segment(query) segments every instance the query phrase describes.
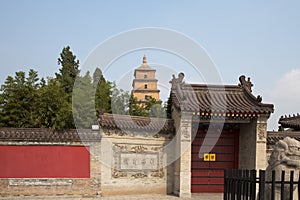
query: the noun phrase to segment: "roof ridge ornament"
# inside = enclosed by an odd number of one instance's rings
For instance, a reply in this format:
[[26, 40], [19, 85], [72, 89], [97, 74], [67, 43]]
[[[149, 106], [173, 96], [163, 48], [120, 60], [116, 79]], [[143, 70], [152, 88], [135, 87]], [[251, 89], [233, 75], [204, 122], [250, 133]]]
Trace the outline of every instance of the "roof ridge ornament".
[[260, 95], [259, 94], [256, 98], [252, 93], [252, 87], [253, 85], [251, 81], [250, 82], [250, 77], [247, 78], [247, 79], [246, 81], [246, 76], [245, 75], [241, 75], [239, 78], [240, 83], [239, 86], [245, 89], [246, 89], [247, 93], [251, 96], [253, 96], [254, 100], [255, 98], [257, 102], [261, 103], [262, 101], [262, 96]]
[[184, 100], [185, 98], [185, 96], [183, 94], [182, 87], [184, 84], [184, 83], [183, 79], [185, 75], [183, 75], [185, 74], [181, 72], [178, 74], [178, 78], [175, 78], [175, 77], [174, 73], [172, 76], [173, 78], [168, 82], [171, 83], [171, 92], [174, 92], [176, 94], [177, 98], [181, 99], [179, 100]]
[[251, 81], [250, 82], [250, 77], [248, 77], [247, 81], [245, 75], [241, 75], [239, 78], [240, 83], [239, 85], [243, 86], [241, 87], [248, 89], [251, 93], [252, 91], [252, 87], [253, 85]]
[[300, 118], [300, 114], [298, 113], [294, 114], [296, 113], [292, 114], [286, 114], [281, 116], [280, 119], [289, 119], [296, 118]]
[[258, 102], [262, 102], [262, 96], [258, 95], [256, 98]]

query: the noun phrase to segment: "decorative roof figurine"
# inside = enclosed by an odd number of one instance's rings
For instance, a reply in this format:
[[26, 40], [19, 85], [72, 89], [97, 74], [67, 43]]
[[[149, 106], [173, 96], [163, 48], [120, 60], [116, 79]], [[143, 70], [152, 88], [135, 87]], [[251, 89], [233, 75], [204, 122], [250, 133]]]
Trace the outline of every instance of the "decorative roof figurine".
[[184, 72], [183, 74], [182, 72], [178, 74], [178, 78], [175, 78], [175, 76], [173, 73], [173, 77], [171, 81], [168, 82], [171, 83], [171, 88], [172, 92], [175, 92], [178, 98], [179, 96], [180, 100], [184, 100], [185, 99], [183, 94], [182, 91], [182, 87], [184, 84], [183, 80], [184, 78]]

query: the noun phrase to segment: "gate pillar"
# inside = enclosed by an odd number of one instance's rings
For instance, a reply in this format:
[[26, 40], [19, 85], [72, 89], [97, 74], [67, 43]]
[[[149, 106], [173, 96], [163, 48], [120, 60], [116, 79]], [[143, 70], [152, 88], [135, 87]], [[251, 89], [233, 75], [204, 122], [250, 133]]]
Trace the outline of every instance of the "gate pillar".
[[[192, 125], [192, 113], [186, 112], [181, 112], [179, 117], [179, 112], [175, 122], [176, 132], [176, 153], [178, 157], [177, 161], [175, 163], [175, 168], [174, 193], [181, 197], [187, 198], [191, 197], [191, 137], [192, 129], [191, 131]], [[172, 113], [175, 114], [177, 113]]]

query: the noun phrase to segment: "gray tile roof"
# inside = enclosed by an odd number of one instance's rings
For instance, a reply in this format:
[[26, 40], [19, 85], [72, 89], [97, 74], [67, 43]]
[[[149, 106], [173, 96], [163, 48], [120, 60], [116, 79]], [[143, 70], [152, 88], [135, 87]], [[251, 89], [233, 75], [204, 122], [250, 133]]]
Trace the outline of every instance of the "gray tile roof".
[[240, 79], [241, 83], [238, 85], [217, 85], [195, 84], [189, 84], [181, 83], [180, 87], [172, 86], [172, 90], [171, 95], [172, 101], [175, 108], [186, 111], [210, 113], [218, 113], [225, 114], [230, 113], [247, 115], [254, 114], [271, 114], [274, 110], [274, 106], [270, 104], [261, 103], [262, 99], [260, 96], [255, 97], [252, 93], [251, 88], [252, 85], [249, 79], [246, 82], [244, 76], [241, 76]]
[[296, 130], [300, 130], [300, 116], [299, 114], [295, 115], [295, 113], [293, 116], [289, 115], [290, 116], [281, 116], [281, 118], [280, 118], [278, 123], [284, 128], [290, 128]]
[[0, 141], [20, 141], [43, 142], [74, 142], [91, 141], [95, 141], [100, 140], [100, 135], [99, 131], [94, 131], [87, 129], [78, 130], [74, 129], [58, 130], [43, 128], [0, 128]]
[[174, 121], [170, 119], [158, 118], [152, 118], [137, 116], [124, 115], [112, 114], [105, 114], [99, 116], [99, 124], [101, 128], [117, 129], [132, 130], [145, 131], [156, 132], [168, 134], [174, 132]]
[[300, 132], [290, 131], [268, 131], [267, 134], [267, 145], [274, 145], [280, 140], [284, 139], [286, 137], [290, 137], [295, 139], [299, 141], [300, 141]]

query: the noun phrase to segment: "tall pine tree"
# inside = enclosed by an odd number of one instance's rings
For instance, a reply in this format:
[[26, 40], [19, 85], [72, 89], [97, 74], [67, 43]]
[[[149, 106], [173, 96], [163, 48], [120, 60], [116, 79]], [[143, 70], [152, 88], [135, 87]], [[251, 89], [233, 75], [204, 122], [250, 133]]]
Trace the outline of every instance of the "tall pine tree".
[[75, 128], [73, 120], [71, 104], [69, 101], [69, 97], [61, 87], [57, 79], [55, 78], [49, 78], [47, 85], [44, 85], [39, 91], [40, 106], [38, 110], [39, 114], [39, 118], [40, 127], [45, 128], [63, 129], [70, 128]]
[[112, 84], [104, 78], [104, 77], [101, 70], [98, 68], [97, 67], [93, 74], [93, 87], [96, 88], [95, 95], [95, 108], [98, 113], [100, 110], [107, 113], [111, 113], [111, 94]]
[[125, 91], [121, 89], [118, 89], [115, 83], [113, 81], [111, 91], [111, 109], [113, 114], [119, 114], [128, 115], [129, 113], [129, 109], [130, 95], [128, 91]]
[[73, 115], [76, 126], [76, 128], [91, 128], [91, 125], [96, 124], [97, 122], [96, 114], [94, 105], [95, 99], [93, 95], [92, 78], [90, 77], [89, 70], [84, 76], [80, 76], [76, 81], [76, 86], [74, 87], [73, 94]]
[[1, 87], [2, 95], [0, 106], [1, 113], [0, 122], [1, 126], [14, 127], [24, 128], [29, 127], [38, 127], [39, 124], [38, 119], [38, 113], [39, 105], [38, 90], [40, 86], [39, 80], [37, 72], [31, 69], [27, 78], [25, 72], [20, 71], [15, 73], [15, 77], [8, 76], [5, 82]]
[[59, 71], [61, 73], [55, 73], [56, 77], [60, 83], [65, 92], [68, 94], [72, 93], [73, 88], [75, 80], [79, 75], [80, 72], [79, 67], [79, 60], [77, 60], [75, 55], [71, 51], [69, 46], [66, 47], [65, 46], [60, 54], [60, 58], [58, 58], [58, 64], [62, 66], [61, 70], [60, 68]]

